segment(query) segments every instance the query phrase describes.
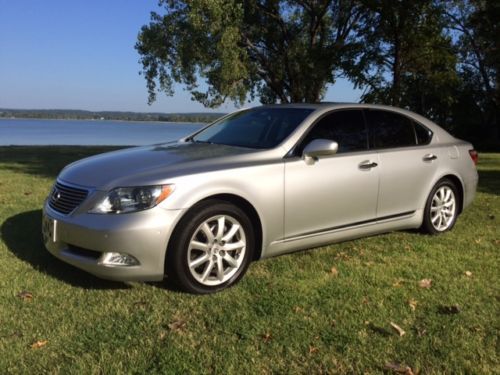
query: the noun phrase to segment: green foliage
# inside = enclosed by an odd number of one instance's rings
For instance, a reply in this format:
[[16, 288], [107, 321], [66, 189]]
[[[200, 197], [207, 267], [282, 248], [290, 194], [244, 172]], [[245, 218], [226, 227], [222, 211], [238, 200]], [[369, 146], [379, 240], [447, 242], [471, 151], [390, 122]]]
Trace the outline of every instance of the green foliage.
[[456, 102], [452, 111], [454, 131], [460, 135], [469, 139], [485, 143], [491, 147], [499, 148], [500, 136], [500, 125], [499, 121], [500, 109], [500, 89], [498, 72], [500, 63], [499, 37], [500, 33], [500, 2], [479, 0], [463, 1], [454, 0], [446, 3], [445, 14], [450, 30], [458, 36], [455, 45], [459, 62], [457, 72], [460, 78], [460, 85], [456, 93]]
[[[357, 1], [326, 0], [322, 1], [239, 0], [199, 0], [169, 1], [163, 0], [164, 15], [153, 13], [151, 23], [143, 27], [139, 35], [136, 48], [140, 54], [148, 89], [150, 102], [155, 100], [157, 90], [172, 94], [174, 81], [185, 84], [192, 93], [193, 99], [201, 102], [207, 106], [218, 106], [228, 99], [240, 104], [257, 96], [265, 103], [315, 101], [322, 99], [327, 84], [334, 83], [338, 75], [359, 69], [354, 62], [362, 48], [357, 31], [364, 22], [367, 10]], [[198, 79], [206, 81], [208, 88], [202, 92]]]
[[500, 148], [500, 134], [498, 121], [500, 94], [497, 74], [500, 62], [498, 43], [500, 19], [500, 2], [481, 0], [251, 0], [161, 0], [163, 14], [153, 13], [150, 24], [142, 27], [136, 47], [140, 55], [151, 103], [159, 91], [173, 95], [174, 82], [184, 84], [192, 94], [192, 99], [214, 108], [229, 99], [239, 105], [250, 99], [260, 98], [261, 103], [316, 102], [321, 100], [328, 85], [333, 85], [339, 76], [347, 77], [358, 87], [364, 88], [363, 101], [394, 105], [407, 108], [430, 118], [458, 135], [492, 148]]
[[[500, 302], [498, 298], [498, 283], [500, 207], [500, 154], [481, 154], [479, 165], [479, 192], [473, 204], [462, 213], [453, 231], [437, 236], [430, 236], [411, 231], [397, 232], [342, 243], [253, 263], [244, 279], [236, 286], [216, 295], [192, 296], [172, 290], [168, 283], [115, 283], [101, 280], [56, 259], [43, 248], [40, 237], [41, 207], [55, 177], [63, 166], [75, 160], [110, 149], [99, 147], [1, 147], [0, 156], [0, 373], [5, 374], [85, 373], [94, 374], [184, 374], [189, 373], [252, 374], [270, 373], [285, 374], [385, 374], [386, 365], [398, 363], [411, 367], [414, 374], [491, 374], [499, 372], [498, 329]], [[418, 287], [421, 279], [432, 279], [431, 288]], [[391, 321], [407, 332], [401, 337], [391, 327]]]
[[445, 21], [442, 8], [430, 0], [415, 1], [411, 0], [390, 0], [374, 1], [368, 0], [364, 2], [374, 14], [372, 32], [365, 34], [367, 49], [366, 53], [372, 54], [368, 68], [358, 79], [357, 84], [369, 88], [362, 98], [363, 101], [387, 104], [409, 108], [445, 125], [449, 119], [449, 110], [454, 101], [454, 93], [459, 81], [455, 69], [456, 57], [452, 48], [451, 37], [445, 34]]

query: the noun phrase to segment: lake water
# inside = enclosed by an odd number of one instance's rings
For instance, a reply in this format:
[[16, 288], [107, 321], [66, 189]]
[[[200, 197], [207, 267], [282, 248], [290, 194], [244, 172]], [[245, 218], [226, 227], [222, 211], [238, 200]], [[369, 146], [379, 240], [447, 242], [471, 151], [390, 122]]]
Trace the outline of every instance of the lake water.
[[0, 146], [13, 145], [116, 145], [120, 146], [137, 145], [143, 145], [166, 142], [184, 137], [200, 128], [203, 124], [187, 123], [139, 122], [100, 120], [50, 120], [28, 119], [0, 119]]

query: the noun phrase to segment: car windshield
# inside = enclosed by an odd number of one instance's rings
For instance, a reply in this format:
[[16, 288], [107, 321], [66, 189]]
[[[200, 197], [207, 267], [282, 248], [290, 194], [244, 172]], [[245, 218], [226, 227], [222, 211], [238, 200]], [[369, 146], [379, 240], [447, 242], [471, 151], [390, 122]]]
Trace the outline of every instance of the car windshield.
[[202, 131], [190, 139], [195, 142], [203, 142], [243, 147], [250, 148], [267, 149], [275, 147], [293, 132], [297, 127], [313, 110], [305, 108], [283, 108], [261, 107], [237, 112], [215, 123]]

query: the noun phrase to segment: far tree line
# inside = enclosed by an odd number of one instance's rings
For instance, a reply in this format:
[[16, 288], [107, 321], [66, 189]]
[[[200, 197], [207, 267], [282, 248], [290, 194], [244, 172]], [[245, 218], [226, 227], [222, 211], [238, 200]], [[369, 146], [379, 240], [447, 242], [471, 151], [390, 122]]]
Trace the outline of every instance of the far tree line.
[[101, 120], [140, 121], [174, 122], [178, 123], [183, 122], [206, 123], [212, 122], [225, 114], [223, 113], [196, 112], [190, 113], [166, 113], [119, 111], [91, 111], [81, 110], [59, 109], [50, 109], [46, 110], [36, 109], [6, 109], [0, 108], [0, 118], [46, 119], [66, 119], [85, 120]]
[[459, 136], [490, 148], [498, 148], [500, 143], [499, 115], [500, 97], [498, 79], [500, 26], [500, 1], [494, 0], [193, 0], [160, 0], [161, 12], [152, 14], [150, 23], [141, 28], [136, 46], [140, 55], [151, 103], [160, 91], [172, 96], [174, 83], [181, 83], [191, 92], [192, 98], [208, 107], [217, 107], [228, 100], [240, 105], [257, 98], [263, 103], [320, 102], [329, 86], [335, 90], [335, 82], [340, 77], [348, 78], [357, 87], [363, 89], [362, 102], [387, 104], [407, 108], [430, 118]]

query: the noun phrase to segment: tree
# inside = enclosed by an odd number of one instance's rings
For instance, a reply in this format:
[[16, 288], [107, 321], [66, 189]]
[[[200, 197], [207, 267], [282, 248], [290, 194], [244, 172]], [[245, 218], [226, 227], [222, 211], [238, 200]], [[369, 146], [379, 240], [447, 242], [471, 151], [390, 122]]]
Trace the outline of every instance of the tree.
[[[327, 85], [334, 83], [340, 74], [355, 75], [363, 69], [363, 61], [358, 59], [363, 46], [358, 32], [366, 23], [367, 9], [355, 0], [159, 0], [165, 14], [152, 13], [151, 22], [141, 28], [136, 46], [140, 55], [149, 94], [149, 102], [155, 101], [157, 92], [162, 91], [172, 96], [174, 82], [184, 84], [192, 94], [193, 99], [211, 107], [216, 107], [228, 99], [238, 104], [259, 96], [262, 103], [311, 102], [319, 101], [323, 96]], [[200, 78], [209, 87], [204, 91], [200, 90]]]
[[365, 0], [365, 4], [374, 14], [370, 33], [365, 34], [365, 43], [367, 47], [364, 52], [370, 62], [364, 74], [357, 81], [358, 86], [367, 86], [367, 91], [362, 98], [363, 101], [383, 103], [408, 108], [444, 124], [449, 120], [449, 110], [454, 102], [454, 91], [459, 82], [455, 70], [456, 59], [452, 46], [451, 38], [444, 33], [445, 26], [442, 9], [431, 0]]
[[460, 79], [460, 88], [457, 94], [457, 103], [454, 109], [454, 123], [459, 133], [468, 138], [485, 139], [490, 143], [498, 145], [500, 134], [500, 125], [498, 121], [500, 113], [500, 89], [498, 72], [500, 63], [500, 3], [496, 1], [474, 0], [456, 0], [443, 2], [446, 6], [446, 14], [448, 27], [456, 36], [455, 46], [458, 56], [458, 72]]

